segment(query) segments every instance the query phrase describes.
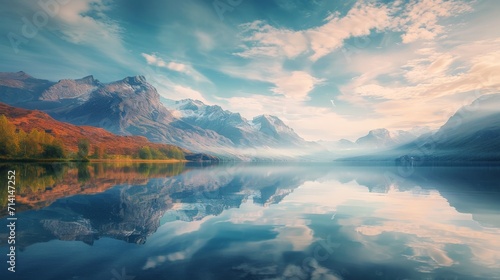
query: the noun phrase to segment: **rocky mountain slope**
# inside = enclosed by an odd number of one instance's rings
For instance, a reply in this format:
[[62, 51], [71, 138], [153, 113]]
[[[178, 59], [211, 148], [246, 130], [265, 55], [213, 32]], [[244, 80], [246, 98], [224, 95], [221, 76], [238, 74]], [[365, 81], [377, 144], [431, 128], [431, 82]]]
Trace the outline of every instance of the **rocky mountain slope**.
[[166, 106], [176, 117], [189, 124], [214, 131], [223, 136], [229, 139], [238, 147], [254, 147], [263, 146], [281, 148], [290, 146], [293, 147], [306, 147], [309, 143], [302, 138], [292, 129], [276, 116], [266, 115], [261, 115], [256, 117], [251, 120], [247, 120], [238, 113], [234, 113], [223, 109], [219, 106], [215, 105], [207, 105], [202, 102], [197, 100], [187, 99], [177, 101], [166, 99], [161, 100]]
[[96, 126], [120, 135], [135, 136], [143, 136], [154, 142], [173, 144], [192, 151], [208, 153], [236, 158], [255, 158], [258, 150], [275, 149], [272, 153], [266, 152], [258, 156], [262, 158], [280, 159], [291, 158], [295, 156], [289, 149], [319, 148], [316, 144], [304, 140], [282, 121], [274, 116], [264, 115], [256, 117], [250, 121], [243, 118], [240, 114], [227, 111], [218, 106], [208, 106], [196, 100], [184, 100], [173, 102], [172, 106], [165, 106], [155, 88], [149, 84], [143, 76], [128, 77], [111, 83], [103, 83], [90, 76], [74, 80], [66, 79], [55, 82], [33, 78], [22, 71], [15, 73], [0, 73], [0, 101], [17, 107], [41, 110], [58, 120], [78, 125]]
[[[77, 150], [77, 144], [80, 139], [88, 139], [90, 143], [91, 152], [94, 146], [98, 146], [105, 150], [107, 154], [120, 155], [135, 155], [141, 147], [147, 146], [157, 148], [167, 148], [173, 146], [167, 144], [153, 143], [143, 136], [120, 136], [109, 132], [104, 129], [90, 126], [77, 126], [69, 123], [57, 121], [44, 112], [17, 108], [0, 103], [0, 115], [5, 115], [8, 120], [18, 128], [28, 132], [34, 129], [45, 132], [61, 140], [67, 149], [74, 152]], [[191, 155], [189, 151], [184, 150], [185, 153]]]

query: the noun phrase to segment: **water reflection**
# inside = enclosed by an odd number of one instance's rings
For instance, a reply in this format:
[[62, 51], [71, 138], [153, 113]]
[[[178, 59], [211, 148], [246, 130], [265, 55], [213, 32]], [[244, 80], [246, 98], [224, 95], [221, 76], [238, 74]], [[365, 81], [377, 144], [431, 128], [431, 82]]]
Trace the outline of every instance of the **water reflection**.
[[[7, 170], [16, 170], [18, 175], [17, 194], [17, 200], [18, 204], [16, 208], [17, 212], [29, 209], [37, 209], [45, 207], [60, 198], [78, 194], [84, 194], [99, 193], [117, 185], [123, 184], [134, 185], [144, 185], [152, 178], [158, 177], [175, 176], [186, 170], [185, 164], [181, 163], [175, 164], [129, 163], [51, 163], [39, 164], [31, 163], [29, 164], [0, 164], [0, 174], [6, 178]], [[0, 185], [0, 204], [2, 207], [0, 210], [0, 217], [6, 216], [7, 194], [7, 187], [4, 185]]]
[[[124, 268], [136, 279], [488, 279], [500, 274], [500, 236], [498, 168], [420, 167], [408, 176], [391, 167], [304, 166], [298, 165], [228, 165], [204, 167], [160, 165], [131, 165], [111, 166], [99, 164], [80, 166], [53, 166], [53, 176], [47, 167], [22, 166], [18, 168], [38, 175], [20, 196], [25, 211], [19, 213], [18, 246], [24, 250], [19, 253], [20, 279], [35, 275], [40, 279], [113, 279], [112, 270]], [[50, 272], [45, 268], [66, 261], [69, 255], [72, 261], [71, 269], [62, 267]], [[2, 241], [6, 234], [2, 228]]]

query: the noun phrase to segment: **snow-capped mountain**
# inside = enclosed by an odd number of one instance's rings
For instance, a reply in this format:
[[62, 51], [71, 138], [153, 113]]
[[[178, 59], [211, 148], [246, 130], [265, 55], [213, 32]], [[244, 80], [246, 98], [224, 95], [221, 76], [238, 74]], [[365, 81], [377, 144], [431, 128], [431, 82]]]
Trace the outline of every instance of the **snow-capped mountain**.
[[181, 101], [161, 100], [157, 90], [142, 76], [127, 77], [115, 82], [103, 83], [90, 76], [75, 80], [65, 79], [54, 82], [34, 78], [23, 72], [15, 73], [0, 73], [0, 101], [16, 107], [41, 110], [47, 113], [57, 120], [79, 125], [86, 125], [100, 127], [117, 134], [145, 136], [151, 141], [176, 145], [195, 152], [208, 153], [223, 157], [246, 159], [258, 158], [267, 159], [290, 159], [312, 152], [305, 150], [315, 147], [315, 143], [305, 141], [277, 117], [266, 115], [256, 117], [252, 120], [245, 119], [240, 114], [224, 110], [219, 105], [209, 106], [199, 101], [186, 99]]
[[[367, 152], [361, 156], [346, 158], [342, 160], [355, 160], [359, 161], [368, 160], [379, 160], [390, 161], [397, 160], [401, 162], [410, 162], [415, 163], [443, 161], [465, 161], [469, 162], [474, 161], [500, 161], [500, 93], [481, 96], [469, 105], [465, 106], [460, 109], [437, 131], [423, 134], [416, 139], [408, 143], [382, 151], [371, 153]], [[419, 129], [419, 131], [427, 131], [424, 129]]]
[[378, 149], [394, 147], [400, 145], [416, 140], [419, 137], [424, 134], [431, 132], [431, 130], [427, 127], [415, 127], [409, 130], [400, 130], [390, 131], [384, 128], [376, 129], [372, 130], [365, 136], [359, 138], [355, 142], [359, 148], [363, 148]]
[[285, 123], [276, 116], [268, 115], [261, 115], [254, 118], [251, 123], [258, 131], [270, 137], [280, 143], [285, 143], [291, 145], [302, 145], [306, 142], [298, 135], [297, 135], [293, 129], [284, 124]]
[[[176, 118], [170, 112], [160, 101], [160, 97], [155, 88], [147, 82], [143, 76], [127, 77], [121, 80], [109, 83], [102, 83], [96, 80], [91, 76], [75, 80], [66, 79], [54, 82], [34, 78], [23, 72], [16, 73], [0, 73], [0, 101], [18, 107], [32, 109], [43, 110], [56, 119], [78, 125], [87, 125], [99, 127], [120, 135], [138, 135], [147, 137], [150, 141], [174, 144], [198, 152], [206, 151], [210, 147], [232, 147], [232, 141], [219, 134], [191, 125]], [[26, 98], [13, 98], [14, 94], [24, 96]]]
[[429, 128], [425, 126], [415, 127], [409, 130], [400, 130], [390, 131], [384, 128], [375, 129], [368, 132], [368, 134], [359, 138], [355, 142], [345, 139], [341, 139], [337, 141], [318, 141], [322, 146], [326, 147], [330, 150], [341, 154], [354, 153], [363, 153], [368, 150], [372, 151], [375, 150], [383, 150], [388, 149], [414, 141], [420, 136], [432, 132]]
[[369, 131], [369, 133], [365, 136], [358, 138], [355, 143], [359, 146], [366, 148], [380, 148], [385, 147], [392, 146], [396, 144], [396, 141], [392, 138], [390, 133], [387, 129], [383, 128], [379, 129], [377, 129]]
[[238, 113], [234, 113], [223, 109], [217, 105], [207, 105], [198, 100], [186, 99], [177, 101], [166, 99], [162, 99], [162, 101], [172, 113], [176, 117], [185, 122], [202, 128], [214, 131], [223, 136], [229, 139], [238, 147], [258, 147], [262, 146], [283, 148], [288, 146], [295, 147], [303, 147], [309, 143], [295, 133], [293, 129], [289, 127], [281, 120], [277, 117], [269, 115], [261, 115], [256, 117], [251, 120], [247, 120]]

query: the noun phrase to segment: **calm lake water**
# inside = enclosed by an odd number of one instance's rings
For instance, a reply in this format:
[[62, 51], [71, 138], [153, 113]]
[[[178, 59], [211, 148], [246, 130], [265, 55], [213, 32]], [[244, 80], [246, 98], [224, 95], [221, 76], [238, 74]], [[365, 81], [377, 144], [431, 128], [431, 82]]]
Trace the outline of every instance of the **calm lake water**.
[[[500, 169], [491, 167], [416, 167], [410, 170], [393, 167], [360, 167], [313, 164], [192, 166], [164, 164], [90, 164], [84, 165], [70, 164], [12, 164], [0, 166], [2, 179], [0, 223], [1, 279], [277, 279], [500, 279]], [[16, 235], [16, 273], [7, 272], [7, 249], [6, 174], [9, 169], [17, 170]]]

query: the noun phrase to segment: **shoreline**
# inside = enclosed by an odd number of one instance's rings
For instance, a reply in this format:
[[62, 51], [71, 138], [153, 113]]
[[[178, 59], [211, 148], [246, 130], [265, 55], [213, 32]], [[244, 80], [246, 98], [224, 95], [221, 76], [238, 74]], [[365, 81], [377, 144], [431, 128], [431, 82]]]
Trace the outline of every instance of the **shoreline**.
[[88, 163], [89, 162], [125, 162], [144, 163], [179, 163], [192, 162], [187, 160], [171, 159], [89, 159]]
[[180, 163], [193, 162], [188, 160], [170, 159], [90, 159], [86, 160], [72, 159], [12, 159], [0, 158], [0, 162], [27, 163], [55, 163], [53, 162], [62, 163], [72, 163], [70, 162], [79, 163], [101, 163], [99, 162], [108, 163], [126, 162], [131, 163]]

